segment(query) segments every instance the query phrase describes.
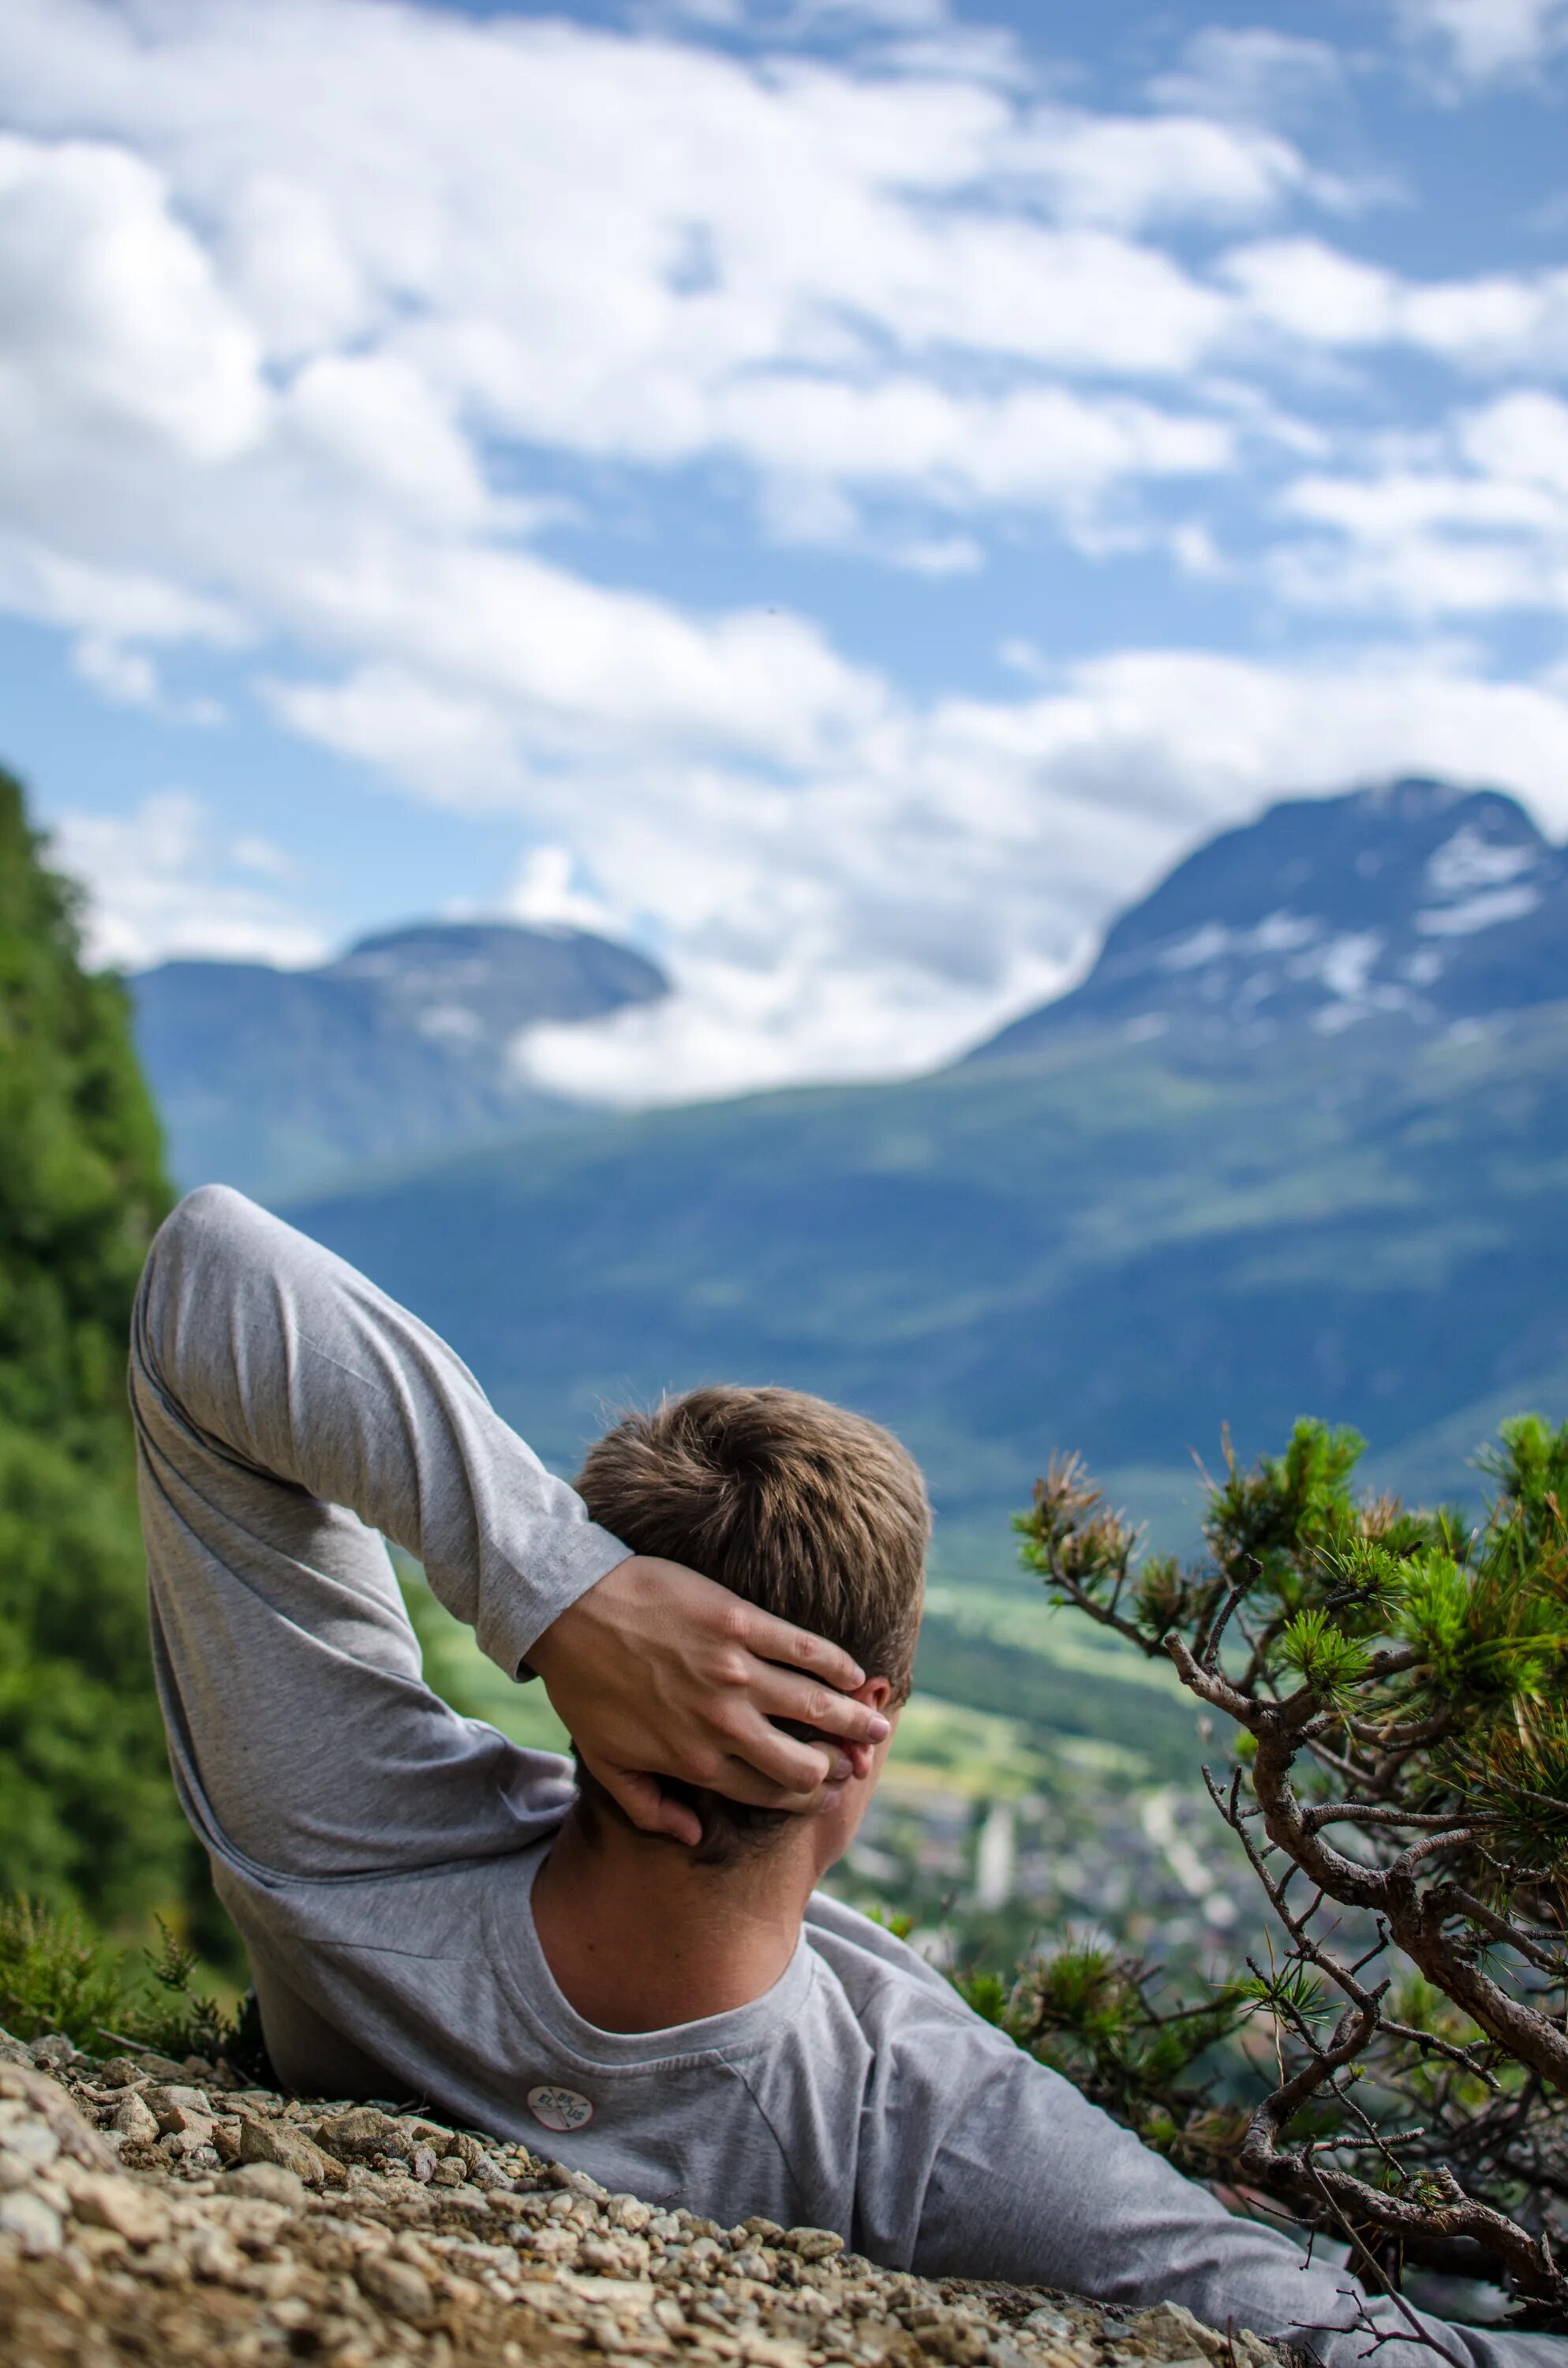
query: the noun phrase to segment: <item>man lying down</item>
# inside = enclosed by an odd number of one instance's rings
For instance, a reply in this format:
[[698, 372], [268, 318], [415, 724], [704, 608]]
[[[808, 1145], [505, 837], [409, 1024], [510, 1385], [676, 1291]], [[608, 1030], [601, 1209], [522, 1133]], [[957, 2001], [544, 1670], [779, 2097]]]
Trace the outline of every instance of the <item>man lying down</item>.
[[[346, 1265], [226, 1188], [187, 1198], [154, 1241], [136, 1304], [131, 1364], [155, 1667], [179, 1793], [251, 1956], [267, 2046], [284, 2083], [311, 2092], [404, 2099], [547, 2152], [616, 2189], [734, 2222], [752, 2214], [827, 2227], [883, 2265], [1059, 2286], [1108, 2302], [1179, 2301], [1208, 2323], [1295, 2338], [1343, 2368], [1369, 2347], [1348, 2276], [1226, 2210], [973, 2014], [911, 1950], [814, 1887], [856, 1834], [911, 1680], [929, 1519], [919, 1472], [886, 1431], [822, 1402], [781, 1390], [706, 1389], [618, 1424], [590, 1450], [575, 1492], [548, 1475], [446, 1345]], [[538, 1672], [575, 1740], [579, 1767], [519, 1748], [432, 1695], [379, 1531], [419, 1559], [435, 1591], [512, 1678]], [[1568, 2368], [1568, 2343], [1432, 2324], [1451, 2361], [1482, 2368]], [[1429, 2361], [1388, 2300], [1371, 2305], [1392, 2368]]]

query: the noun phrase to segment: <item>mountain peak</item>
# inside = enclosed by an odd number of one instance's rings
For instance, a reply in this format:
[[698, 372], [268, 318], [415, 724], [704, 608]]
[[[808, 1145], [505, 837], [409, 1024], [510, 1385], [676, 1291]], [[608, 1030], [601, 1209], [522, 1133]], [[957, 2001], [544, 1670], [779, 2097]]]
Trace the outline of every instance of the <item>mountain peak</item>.
[[533, 1089], [518, 1059], [519, 1042], [534, 1026], [589, 1021], [669, 993], [664, 973], [635, 951], [583, 930], [494, 922], [426, 922], [374, 933], [317, 970], [281, 971], [264, 964], [187, 961], [165, 963], [132, 979], [140, 1049], [162, 1106], [176, 1171], [187, 1183], [218, 1177], [269, 1197], [320, 1184], [358, 1164], [490, 1140], [562, 1114], [567, 1103]]
[[362, 938], [320, 973], [325, 978], [359, 984], [374, 994], [383, 1008], [423, 1032], [482, 1038], [502, 1060], [517, 1030], [547, 1021], [573, 1021], [599, 1017], [625, 1006], [656, 1000], [668, 992], [668, 981], [651, 962], [629, 947], [572, 927], [478, 922], [417, 922]]
[[1090, 975], [1072, 992], [1015, 1022], [970, 1057], [1024, 1054], [1080, 1029], [1243, 1052], [1303, 1027], [1329, 1036], [1373, 1020], [1428, 1030], [1495, 1011], [1568, 996], [1568, 863], [1516, 801], [1503, 792], [1410, 777], [1328, 798], [1287, 800], [1201, 847], [1112, 926]]

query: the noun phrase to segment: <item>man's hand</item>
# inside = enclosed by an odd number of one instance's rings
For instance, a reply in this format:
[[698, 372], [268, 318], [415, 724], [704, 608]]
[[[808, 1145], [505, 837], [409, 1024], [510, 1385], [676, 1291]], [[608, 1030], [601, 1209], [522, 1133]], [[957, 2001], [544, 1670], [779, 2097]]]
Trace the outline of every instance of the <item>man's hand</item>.
[[[701, 1839], [694, 1812], [663, 1793], [657, 1777], [674, 1777], [755, 1805], [806, 1812], [822, 1804], [825, 1784], [864, 1769], [870, 1748], [890, 1732], [887, 1720], [850, 1694], [865, 1676], [843, 1650], [792, 1626], [676, 1563], [634, 1555], [616, 1566], [552, 1622], [528, 1656], [585, 1762], [638, 1827], [693, 1844]], [[791, 1738], [772, 1723], [783, 1718], [840, 1737], [841, 1749]]]

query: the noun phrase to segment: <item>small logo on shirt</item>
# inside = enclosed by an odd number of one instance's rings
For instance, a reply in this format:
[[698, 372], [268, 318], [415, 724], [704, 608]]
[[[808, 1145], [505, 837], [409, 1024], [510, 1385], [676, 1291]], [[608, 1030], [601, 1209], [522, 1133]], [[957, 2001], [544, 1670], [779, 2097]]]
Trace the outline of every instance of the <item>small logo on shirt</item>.
[[593, 2117], [595, 2108], [591, 2101], [577, 2092], [555, 2086], [540, 2085], [528, 2091], [526, 2101], [535, 2119], [546, 2129], [559, 2133], [573, 2132], [585, 2125]]

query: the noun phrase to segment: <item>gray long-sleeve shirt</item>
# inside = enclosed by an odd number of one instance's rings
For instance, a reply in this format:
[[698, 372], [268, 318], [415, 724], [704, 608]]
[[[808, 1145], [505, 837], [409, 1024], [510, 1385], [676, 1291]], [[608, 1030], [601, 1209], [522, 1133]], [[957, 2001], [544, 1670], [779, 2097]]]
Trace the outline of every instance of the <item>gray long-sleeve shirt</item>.
[[[154, 1242], [136, 1306], [131, 1374], [150, 1575], [153, 1656], [178, 1791], [252, 1956], [268, 2040], [282, 2076], [303, 2087], [419, 2097], [459, 2119], [537, 2146], [607, 2183], [733, 2221], [752, 2214], [832, 2228], [873, 2260], [918, 2271], [1054, 2284], [1113, 2302], [1180, 2301], [1205, 2321], [1306, 2340], [1336, 2368], [1368, 2351], [1355, 2317], [1351, 2282], [1277, 2233], [1239, 2219], [979, 2019], [915, 1953], [853, 1911], [819, 1896], [786, 1973], [765, 1997], [730, 2012], [653, 2033], [609, 2033], [584, 2021], [555, 1986], [532, 1925], [531, 1882], [572, 1797], [569, 1766], [455, 1714], [428, 1691], [380, 1531], [419, 1558], [436, 1592], [514, 1677], [540, 1632], [625, 1554], [500, 1419], [450, 1349], [341, 1261], [225, 1188], [205, 1188], [184, 1201]], [[1443, 2327], [1444, 2349], [1466, 2368], [1568, 2368], [1568, 2344]], [[1389, 2368], [1426, 2362], [1387, 2301], [1373, 2305]]]

